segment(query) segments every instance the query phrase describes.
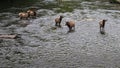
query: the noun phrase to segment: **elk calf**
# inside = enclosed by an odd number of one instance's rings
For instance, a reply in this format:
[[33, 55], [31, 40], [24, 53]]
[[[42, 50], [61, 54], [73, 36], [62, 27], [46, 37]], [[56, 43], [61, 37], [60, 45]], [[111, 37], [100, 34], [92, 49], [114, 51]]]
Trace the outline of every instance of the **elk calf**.
[[103, 19], [103, 20], [99, 22], [100, 29], [100, 33], [103, 34], [105, 33], [105, 28], [104, 30], [105, 24], [105, 22], [108, 20]]
[[19, 15], [20, 19], [28, 19], [29, 15], [28, 13], [24, 12], [20, 12]]
[[55, 19], [55, 26], [61, 26], [61, 23], [63, 16], [59, 16], [61, 17]]
[[30, 17], [35, 17], [36, 16], [36, 12], [32, 10], [28, 10], [27, 13], [28, 13]]
[[[70, 32], [71, 30], [72, 32], [72, 29], [75, 30], [75, 23], [74, 21], [68, 21], [68, 23], [67, 21], [65, 25], [68, 26]], [[74, 29], [73, 29], [73, 28], [74, 28]]]

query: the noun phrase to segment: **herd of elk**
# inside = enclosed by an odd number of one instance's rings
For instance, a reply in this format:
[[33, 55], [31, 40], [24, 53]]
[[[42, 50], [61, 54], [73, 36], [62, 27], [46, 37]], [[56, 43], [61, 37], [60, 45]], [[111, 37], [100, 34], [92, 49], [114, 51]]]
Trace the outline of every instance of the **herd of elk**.
[[[75, 31], [75, 22], [73, 21], [67, 21], [65, 25], [68, 26], [69, 30], [69, 32], [72, 31], [73, 27]], [[61, 17], [55, 18], [55, 26], [57, 26], [61, 27], [61, 23], [63, 16], [59, 16]]]
[[[73, 21], [68, 21], [64, 24], [69, 28], [69, 32], [73, 30], [75, 30], [75, 22]], [[100, 30], [100, 31], [101, 34], [105, 34], [105, 28], [104, 30], [105, 24], [105, 22], [108, 20], [103, 19], [103, 20], [99, 22]], [[61, 23], [63, 16], [59, 16], [61, 17], [55, 18], [55, 26], [61, 26]]]
[[18, 14], [21, 20], [22, 19], [27, 19], [31, 17], [35, 17], [36, 16], [36, 12], [32, 10], [28, 10], [27, 12], [21, 12]]
[[[27, 19], [31, 17], [36, 17], [36, 12], [32, 10], [29, 9], [27, 12], [21, 12], [18, 14], [21, 20], [22, 19]], [[108, 20], [103, 19], [103, 20], [99, 22], [100, 32], [101, 34], [105, 34], [105, 28], [104, 30], [105, 25], [105, 22]], [[68, 21], [64, 24], [69, 28], [69, 32], [73, 30], [75, 30], [75, 22], [73, 21]], [[61, 22], [63, 18], [63, 16], [59, 16], [58, 18], [55, 18], [55, 26], [61, 27]]]

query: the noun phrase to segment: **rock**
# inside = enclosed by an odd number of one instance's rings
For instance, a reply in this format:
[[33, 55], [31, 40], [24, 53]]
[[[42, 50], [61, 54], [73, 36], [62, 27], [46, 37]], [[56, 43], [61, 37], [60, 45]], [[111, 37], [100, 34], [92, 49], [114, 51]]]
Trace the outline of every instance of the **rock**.
[[3, 35], [1, 33], [0, 38], [12, 39], [14, 39], [18, 36], [16, 35], [5, 35], [7, 34]]

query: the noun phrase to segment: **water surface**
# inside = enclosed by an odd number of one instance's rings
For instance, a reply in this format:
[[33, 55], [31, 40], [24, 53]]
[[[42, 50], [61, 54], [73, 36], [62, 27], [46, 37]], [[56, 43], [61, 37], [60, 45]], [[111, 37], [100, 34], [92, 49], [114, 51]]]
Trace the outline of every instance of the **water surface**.
[[[119, 4], [112, 4], [106, 1], [95, 1], [91, 0], [87, 1], [71, 0], [67, 1], [53, 0], [35, 0], [37, 1], [30, 3], [32, 2], [27, 3], [25, 3], [29, 1], [24, 1], [25, 5], [22, 4], [24, 3], [18, 3], [21, 5], [17, 5], [17, 0], [14, 5], [5, 7], [2, 6], [3, 10], [0, 10], [0, 34], [18, 34], [20, 38], [14, 39], [0, 39], [0, 67], [20, 68], [24, 67], [25, 68], [118, 68], [120, 67], [119, 62], [120, 64], [120, 47], [120, 30], [120, 9]], [[26, 11], [31, 8], [33, 8], [37, 11], [37, 15], [36, 19], [20, 20], [18, 17], [18, 13], [22, 11]], [[68, 29], [66, 25], [65, 27], [65, 22], [70, 20], [74, 20], [76, 23], [75, 30], [74, 32], [68, 33]], [[106, 34], [102, 36], [99, 32], [99, 26], [98, 22], [102, 20], [102, 19], [107, 19], [107, 20], [105, 28]], [[62, 14], [64, 17], [61, 24], [63, 26], [60, 28], [54, 26], [55, 24], [54, 19]]]

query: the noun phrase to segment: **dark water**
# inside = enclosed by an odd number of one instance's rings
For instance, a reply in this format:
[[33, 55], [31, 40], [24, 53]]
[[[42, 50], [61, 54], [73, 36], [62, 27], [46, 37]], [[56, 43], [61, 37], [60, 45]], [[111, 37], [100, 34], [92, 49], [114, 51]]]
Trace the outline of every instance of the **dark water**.
[[[1, 6], [0, 15], [0, 34], [18, 34], [20, 38], [14, 39], [0, 39], [0, 68], [53, 68], [120, 68], [120, 9], [119, 4], [112, 4], [106, 1], [96, 1], [88, 0], [90, 1], [69, 0], [65, 1], [55, 0], [37, 0], [32, 2], [30, 1], [21, 2], [17, 1], [12, 3], [12, 5], [8, 3], [6, 6]], [[27, 9], [33, 8], [37, 11], [37, 15], [36, 19], [22, 20], [21, 21], [18, 17], [18, 12], [29, 10]], [[67, 26], [65, 26], [65, 22], [70, 20], [74, 20], [76, 22], [75, 31], [70, 33], [67, 32], [68, 30]], [[102, 36], [99, 32], [99, 26], [98, 22], [103, 19], [107, 19], [107, 20], [105, 28], [106, 34]], [[54, 25], [54, 19], [60, 15], [63, 15], [64, 17], [61, 24], [63, 26], [60, 28], [56, 28]]]

